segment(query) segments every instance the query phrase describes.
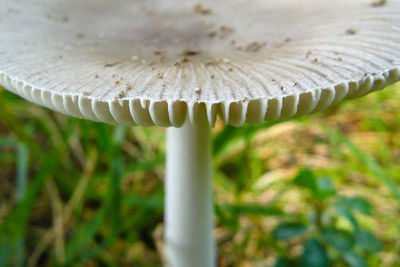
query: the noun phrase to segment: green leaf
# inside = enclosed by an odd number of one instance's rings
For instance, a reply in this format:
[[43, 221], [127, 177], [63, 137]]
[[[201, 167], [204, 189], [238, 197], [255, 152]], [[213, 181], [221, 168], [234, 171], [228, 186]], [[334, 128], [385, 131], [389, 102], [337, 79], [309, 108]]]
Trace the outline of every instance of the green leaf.
[[3, 238], [3, 240], [0, 240], [0, 266], [10, 266], [11, 257], [13, 256], [13, 246], [10, 245], [10, 242]]
[[304, 251], [301, 257], [301, 266], [304, 267], [327, 267], [330, 265], [329, 260], [327, 254], [325, 250], [319, 242], [315, 239], [310, 239], [305, 243], [304, 247]]
[[345, 213], [345, 211], [349, 211], [350, 213], [354, 211], [367, 215], [372, 215], [372, 208], [370, 204], [365, 198], [359, 197], [346, 197], [340, 196], [334, 205], [340, 214]]
[[388, 187], [388, 188], [397, 199], [400, 202], [400, 191], [396, 183], [391, 176], [387, 175], [386, 173], [376, 160], [366, 154], [362, 151], [356, 146], [345, 136], [338, 131], [333, 129], [329, 129], [328, 133], [338, 142], [343, 144], [359, 159], [362, 164], [368, 168], [375, 177]]
[[335, 248], [343, 251], [351, 249], [354, 245], [354, 240], [352, 236], [349, 232], [331, 227], [330, 228], [326, 228], [321, 231], [321, 236], [324, 241]]
[[368, 264], [363, 257], [356, 253], [352, 251], [348, 251], [348, 252], [342, 254], [343, 259], [352, 267], [366, 267], [370, 266]]
[[279, 240], [286, 240], [302, 234], [306, 232], [307, 228], [304, 224], [297, 222], [286, 222], [288, 223], [283, 223], [277, 226], [273, 231], [272, 235], [274, 239]]
[[252, 135], [259, 131], [259, 130], [268, 128], [274, 125], [281, 123], [286, 121], [274, 121], [270, 122], [265, 122], [254, 125], [248, 124], [244, 126], [240, 127], [235, 127], [228, 125], [223, 128], [223, 130], [216, 134], [213, 139], [213, 156], [217, 156], [219, 154], [224, 151], [228, 144], [241, 138], [248, 138]]
[[356, 242], [357, 246], [361, 248], [363, 250], [369, 253], [375, 253], [381, 251], [383, 246], [380, 240], [375, 237], [372, 233], [364, 230], [357, 232], [355, 238], [356, 236]]
[[104, 218], [104, 210], [101, 210], [95, 214], [91, 220], [80, 225], [80, 227], [76, 230], [74, 234], [70, 240], [66, 245], [66, 259], [67, 263], [71, 263], [76, 262], [77, 258], [84, 256], [90, 249], [90, 245], [93, 241], [96, 234], [99, 230], [103, 222]]
[[25, 197], [27, 181], [28, 179], [28, 167], [29, 159], [29, 148], [23, 143], [19, 143], [17, 146], [17, 172], [16, 187], [16, 191], [17, 199], [20, 201]]
[[115, 127], [114, 132], [113, 138], [114, 144], [118, 147], [120, 147], [122, 144], [124, 140], [126, 132], [128, 128], [127, 126], [123, 125], [119, 125]]
[[282, 257], [281, 257], [277, 259], [274, 265], [274, 267], [289, 267], [298, 266], [298, 263], [295, 261], [288, 258]]
[[354, 198], [349, 198], [350, 202], [349, 204], [351, 205], [352, 209], [366, 215], [372, 215], [372, 207], [369, 202], [365, 198], [359, 197], [352, 197]]
[[314, 197], [321, 200], [334, 195], [336, 194], [336, 191], [333, 184], [331, 179], [327, 177], [319, 177], [317, 178], [311, 171], [307, 169], [302, 169], [304, 170], [300, 170], [296, 177], [294, 178], [293, 183], [299, 186], [305, 187], [311, 191]]
[[336, 193], [336, 191], [333, 184], [331, 179], [327, 177], [320, 177], [316, 179], [316, 187], [313, 193], [318, 199], [324, 199], [335, 195]]
[[302, 171], [301, 169], [295, 178], [294, 177], [293, 183], [299, 186], [301, 186], [309, 189], [313, 192], [316, 188], [316, 178], [312, 172], [310, 170], [306, 169], [302, 169]]
[[284, 211], [281, 209], [277, 207], [273, 206], [265, 206], [253, 203], [245, 203], [241, 204], [224, 204], [220, 206], [231, 213], [249, 215], [271, 216], [275, 215], [279, 216], [280, 215], [285, 215]]

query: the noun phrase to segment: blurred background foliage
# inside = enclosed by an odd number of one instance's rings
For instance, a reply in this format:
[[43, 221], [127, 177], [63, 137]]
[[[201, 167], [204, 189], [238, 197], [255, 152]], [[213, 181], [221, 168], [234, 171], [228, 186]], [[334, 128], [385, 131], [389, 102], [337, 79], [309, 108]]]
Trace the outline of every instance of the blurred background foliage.
[[[219, 121], [213, 131], [215, 179], [214, 178], [216, 222], [215, 234], [218, 244], [220, 267], [235, 266], [300, 266], [312, 267], [337, 266], [399, 266], [400, 244], [400, 163], [400, 84], [356, 100], [347, 101], [324, 112], [287, 121], [248, 125], [242, 128], [226, 127]], [[112, 126], [68, 117], [34, 105], [0, 88], [0, 266], [162, 266], [163, 188], [165, 152], [165, 129], [158, 127], [149, 128], [139, 127]]]

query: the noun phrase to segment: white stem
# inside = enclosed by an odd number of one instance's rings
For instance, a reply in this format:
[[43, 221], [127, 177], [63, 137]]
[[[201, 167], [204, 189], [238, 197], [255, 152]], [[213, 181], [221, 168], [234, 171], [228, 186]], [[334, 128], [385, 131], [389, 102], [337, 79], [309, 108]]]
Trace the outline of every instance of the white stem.
[[166, 192], [165, 211], [165, 230], [164, 234], [165, 242], [165, 250], [168, 266], [173, 267], [214, 267], [216, 262], [215, 242], [213, 236], [214, 221], [212, 183], [211, 139], [210, 128], [206, 120], [195, 125], [191, 125], [190, 122], [186, 122], [181, 128], [176, 128], [170, 127], [167, 131], [167, 169], [165, 187]]

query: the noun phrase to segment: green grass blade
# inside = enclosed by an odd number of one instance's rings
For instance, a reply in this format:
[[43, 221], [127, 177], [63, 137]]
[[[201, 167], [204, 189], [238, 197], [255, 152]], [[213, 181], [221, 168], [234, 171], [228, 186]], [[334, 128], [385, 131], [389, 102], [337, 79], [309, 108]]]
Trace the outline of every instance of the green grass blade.
[[27, 183], [29, 155], [29, 149], [25, 144], [21, 143], [20, 142], [17, 146], [17, 171], [16, 188], [16, 192], [17, 200], [19, 201], [24, 198], [26, 191], [26, 187]]
[[338, 142], [343, 144], [363, 163], [371, 172], [375, 177], [379, 179], [382, 183], [386, 185], [393, 195], [400, 201], [400, 191], [396, 184], [383, 170], [376, 160], [367, 155], [356, 146], [345, 136], [336, 130], [332, 129], [328, 129], [329, 134]]

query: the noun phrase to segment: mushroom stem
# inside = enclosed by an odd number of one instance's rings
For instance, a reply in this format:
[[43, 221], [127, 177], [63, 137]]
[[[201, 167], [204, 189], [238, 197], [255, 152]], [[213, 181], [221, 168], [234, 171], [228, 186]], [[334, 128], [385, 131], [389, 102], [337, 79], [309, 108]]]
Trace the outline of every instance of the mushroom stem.
[[167, 166], [165, 188], [166, 195], [165, 208], [165, 250], [168, 267], [185, 267], [190, 266], [194, 267], [215, 266], [216, 260], [215, 256], [216, 250], [213, 234], [214, 220], [212, 182], [211, 137], [211, 131], [208, 123], [206, 119], [193, 125], [188, 121], [180, 128], [170, 127], [167, 131]]

